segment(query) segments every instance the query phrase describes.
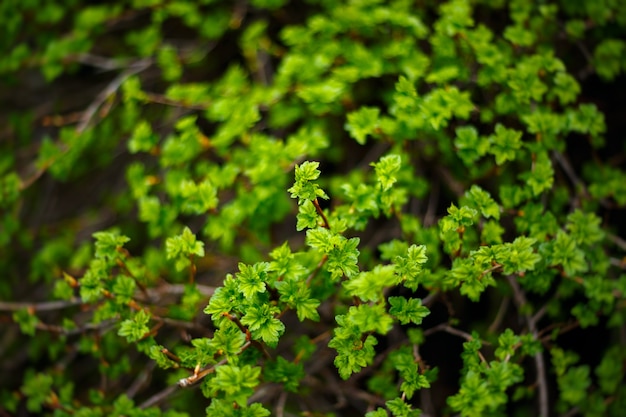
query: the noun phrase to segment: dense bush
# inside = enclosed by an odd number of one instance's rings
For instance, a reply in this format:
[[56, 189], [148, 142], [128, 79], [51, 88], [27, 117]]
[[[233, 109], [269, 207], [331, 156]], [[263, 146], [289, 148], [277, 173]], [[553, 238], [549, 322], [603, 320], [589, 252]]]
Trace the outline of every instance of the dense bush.
[[626, 259], [625, 255], [626, 153], [623, 137], [626, 54], [626, 4], [622, 0], [499, 1], [263, 0], [129, 0], [113, 2], [27, 0], [2, 2], [0, 173], [0, 310], [0, 415], [109, 416], [391, 416], [549, 416], [621, 416], [626, 408]]

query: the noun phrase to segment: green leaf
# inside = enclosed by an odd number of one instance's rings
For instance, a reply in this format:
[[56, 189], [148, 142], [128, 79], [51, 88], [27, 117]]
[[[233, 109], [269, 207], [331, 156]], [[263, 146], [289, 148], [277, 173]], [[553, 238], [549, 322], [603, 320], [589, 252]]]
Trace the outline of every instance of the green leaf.
[[531, 171], [523, 174], [521, 177], [530, 188], [533, 196], [538, 196], [546, 190], [552, 189], [554, 177], [554, 172], [551, 161], [546, 152], [541, 152], [536, 157]]
[[490, 144], [488, 140], [482, 136], [479, 136], [477, 129], [473, 126], [460, 126], [455, 131], [456, 135], [454, 140], [454, 144], [457, 150], [457, 154], [465, 164], [466, 166], [470, 166], [488, 152], [490, 147]]
[[535, 35], [532, 31], [527, 29], [520, 25], [516, 25], [512, 26], [509, 26], [505, 29], [504, 34], [504, 38], [508, 40], [513, 44], [519, 46], [531, 46], [535, 41]]
[[334, 363], [338, 370], [340, 377], [345, 380], [349, 378], [352, 373], [358, 372], [364, 367], [368, 366], [372, 361], [375, 355], [374, 347], [377, 343], [377, 340], [369, 334], [364, 341], [347, 339], [334, 338], [330, 341], [328, 346], [337, 350], [337, 354]]
[[122, 235], [115, 231], [106, 232], [104, 231], [93, 233], [93, 237], [96, 239], [95, 246], [95, 257], [110, 260], [120, 258], [120, 253], [118, 252], [126, 242], [130, 241], [130, 238]]
[[623, 59], [626, 48], [626, 41], [615, 39], [603, 39], [596, 47], [593, 54], [594, 62], [598, 75], [606, 80], [612, 80], [619, 74], [624, 71], [624, 67], [625, 67]]
[[401, 398], [397, 398], [386, 402], [386, 406], [391, 412], [394, 417], [417, 417], [421, 414], [420, 410], [414, 409]]
[[515, 335], [513, 331], [508, 328], [498, 336], [498, 347], [495, 352], [496, 357], [500, 360], [504, 361], [511, 357], [514, 353], [517, 346], [516, 346], [520, 341], [520, 337]]
[[603, 393], [609, 395], [615, 394], [622, 382], [625, 372], [623, 364], [626, 357], [623, 350], [617, 346], [613, 346], [606, 351], [600, 363], [595, 369], [595, 374], [597, 375], [600, 387]]
[[600, 226], [602, 220], [594, 213], [583, 213], [580, 209], [576, 209], [575, 211], [567, 216], [567, 223], [566, 227], [570, 234], [577, 244], [581, 244], [592, 245], [601, 241], [605, 235]]
[[26, 375], [22, 386], [20, 390], [27, 399], [26, 408], [30, 413], [38, 413], [42, 411], [43, 406], [47, 404], [52, 398], [53, 377], [49, 374], [39, 373], [35, 374], [29, 370]]
[[25, 334], [31, 336], [35, 336], [36, 327], [40, 322], [37, 316], [33, 312], [26, 309], [22, 309], [15, 311], [12, 315], [13, 320], [19, 325], [21, 331]]
[[304, 368], [301, 362], [299, 363], [290, 362], [281, 356], [278, 356], [275, 361], [266, 363], [264, 370], [264, 378], [269, 381], [282, 384], [287, 392], [297, 392], [301, 381], [305, 376]]
[[489, 152], [495, 156], [496, 164], [501, 165], [507, 161], [514, 160], [516, 159], [517, 152], [521, 149], [522, 145], [521, 136], [522, 138], [522, 132], [513, 129], [509, 129], [498, 123], [495, 128], [495, 134], [490, 136], [489, 140], [492, 146], [490, 147]]
[[603, 134], [606, 130], [606, 124], [604, 114], [599, 111], [595, 104], [586, 103], [580, 105], [577, 109], [568, 111], [566, 115], [567, 126], [572, 130], [584, 134], [589, 134], [593, 136], [597, 136]]
[[135, 342], [145, 337], [149, 333], [149, 329], [147, 325], [150, 320], [150, 316], [144, 310], [140, 310], [130, 319], [125, 320], [121, 323], [118, 331], [118, 335], [126, 338], [128, 342]]
[[410, 372], [402, 372], [403, 381], [400, 388], [404, 393], [408, 399], [412, 399], [414, 392], [423, 388], [430, 388], [430, 384], [427, 378], [423, 375], [418, 372], [417, 366]]
[[465, 194], [466, 199], [467, 198], [469, 205], [479, 210], [483, 217], [488, 218], [493, 218], [497, 220], [500, 218], [500, 207], [493, 199], [489, 193], [477, 185], [473, 185]]
[[558, 72], [554, 78], [554, 85], [553, 90], [554, 94], [558, 97], [561, 104], [564, 105], [575, 102], [577, 98], [581, 91], [581, 87], [574, 77], [569, 74], [565, 72]]
[[159, 137], [153, 133], [151, 126], [146, 120], [141, 120], [136, 126], [128, 143], [128, 148], [131, 153], [146, 152], [152, 151], [157, 144], [159, 139]]
[[568, 276], [573, 277], [578, 273], [587, 271], [588, 267], [585, 258], [584, 253], [577, 245], [575, 240], [569, 235], [561, 230], [559, 230], [556, 237], [551, 246], [551, 251], [550, 266], [562, 265], [564, 271]]
[[276, 346], [280, 337], [285, 332], [285, 327], [283, 323], [275, 317], [281, 312], [277, 307], [265, 304], [250, 306], [245, 314], [241, 319], [241, 323], [247, 326], [251, 332], [254, 339], [260, 339], [272, 347]]
[[218, 204], [217, 192], [217, 188], [211, 181], [205, 180], [197, 184], [192, 181], [187, 180], [182, 182], [178, 185], [179, 189], [180, 195], [184, 200], [181, 210], [183, 213], [196, 214], [203, 214], [212, 209], [216, 208]]
[[306, 161], [295, 167], [295, 184], [288, 190], [291, 194], [291, 198], [298, 198], [299, 204], [303, 204], [307, 200], [312, 201], [319, 197], [326, 199], [328, 199], [328, 197], [324, 191], [316, 184], [311, 182], [317, 180], [321, 172], [317, 169], [319, 166], [319, 162], [314, 162]]
[[405, 286], [412, 289], [416, 289], [419, 284], [419, 275], [423, 269], [423, 265], [427, 262], [428, 258], [426, 254], [426, 247], [423, 245], [416, 245], [414, 244], [406, 249], [406, 255], [398, 255], [393, 258], [393, 262], [395, 265], [395, 272], [404, 282]]
[[296, 310], [299, 320], [303, 321], [308, 318], [314, 321], [319, 321], [319, 314], [317, 310], [321, 301], [311, 297], [311, 290], [301, 282], [295, 279], [285, 279], [276, 283], [276, 287], [280, 294], [281, 295], [280, 300]]
[[375, 169], [377, 181], [381, 184], [383, 192], [389, 190], [397, 180], [396, 176], [400, 169], [401, 165], [401, 156], [394, 154], [383, 156], [378, 163], [376, 162], [371, 164]]
[[515, 273], [519, 273], [529, 271], [534, 269], [536, 264], [542, 259], [540, 255], [536, 253], [533, 246], [536, 242], [534, 238], [529, 238], [524, 236], [520, 236], [510, 243], [506, 243], [500, 246], [503, 250], [496, 252], [495, 260], [503, 266], [503, 273], [507, 275]]
[[557, 379], [560, 392], [560, 398], [569, 405], [574, 406], [581, 404], [586, 399], [588, 394], [587, 390], [591, 383], [589, 374], [590, 372], [589, 367], [584, 365], [569, 368], [564, 374]]
[[389, 297], [388, 300], [391, 306], [389, 313], [397, 318], [401, 324], [407, 324], [410, 322], [419, 325], [426, 316], [430, 314], [430, 310], [426, 307], [422, 305], [421, 299], [409, 298], [408, 300], [404, 297]]
[[246, 299], [250, 299], [258, 293], [264, 293], [266, 289], [267, 271], [269, 270], [270, 264], [266, 262], [260, 262], [252, 265], [248, 265], [241, 263], [238, 265], [240, 272], [236, 273], [235, 275], [238, 281], [239, 287]]
[[[231, 358], [236, 356], [239, 354], [242, 347], [246, 341], [246, 336], [235, 324], [230, 321], [225, 321], [229, 324], [224, 324], [217, 330], [215, 332], [209, 343], [212, 352], [223, 355], [227, 358]], [[209, 359], [213, 360], [213, 354]]]
[[379, 121], [378, 121], [380, 110], [379, 108], [365, 106], [356, 111], [352, 112], [347, 115], [347, 122], [345, 126], [346, 129], [350, 134], [359, 144], [364, 145], [366, 141], [366, 137], [373, 134], [378, 127]]
[[19, 198], [21, 186], [21, 181], [19, 176], [15, 172], [11, 172], [0, 177], [0, 208], [8, 208]]
[[229, 400], [233, 401], [242, 407], [246, 406], [248, 398], [254, 393], [254, 388], [260, 383], [259, 379], [261, 372], [261, 368], [248, 365], [239, 366], [228, 364], [215, 367], [215, 377], [210, 380], [209, 384], [212, 389], [216, 391], [220, 391], [224, 392]]
[[443, 233], [451, 231], [456, 232], [458, 229], [468, 227], [474, 224], [478, 216], [478, 211], [472, 208], [465, 206], [459, 208], [452, 204], [447, 210], [449, 214], [440, 220], [440, 228]]
[[115, 280], [112, 290], [115, 297], [116, 302], [120, 304], [126, 304], [130, 302], [134, 294], [136, 287], [136, 282], [133, 278], [126, 276], [118, 276]]
[[358, 263], [358, 259], [360, 252], [357, 248], [360, 242], [360, 238], [353, 238], [347, 239], [343, 238], [328, 252], [328, 260], [326, 264], [326, 268], [331, 274], [331, 279], [336, 280], [344, 275], [349, 278], [353, 277], [359, 272]]
[[176, 262], [176, 269], [180, 271], [191, 264], [190, 258], [193, 256], [202, 257], [205, 255], [204, 248], [204, 243], [196, 240], [195, 234], [187, 227], [185, 227], [181, 235], [167, 238], [166, 243], [166, 253], [167, 259], [174, 259]]
[[371, 271], [364, 271], [343, 282], [343, 285], [349, 295], [359, 298], [364, 301], [372, 301], [376, 302], [383, 298], [383, 289], [397, 284], [398, 279], [394, 273], [394, 267], [391, 265], [378, 265]]
[[[233, 407], [233, 402], [229, 400], [216, 398], [212, 398], [211, 403], [206, 410], [206, 417], [265, 417], [270, 416], [271, 412], [263, 407], [260, 403], [253, 403], [248, 406], [238, 404], [237, 407]], [[178, 415], [173, 417], [179, 417]]]
[[319, 215], [313, 203], [309, 200], [305, 200], [303, 204], [299, 205], [298, 209], [296, 230], [300, 231], [307, 228], [312, 229], [317, 227], [318, 223]]

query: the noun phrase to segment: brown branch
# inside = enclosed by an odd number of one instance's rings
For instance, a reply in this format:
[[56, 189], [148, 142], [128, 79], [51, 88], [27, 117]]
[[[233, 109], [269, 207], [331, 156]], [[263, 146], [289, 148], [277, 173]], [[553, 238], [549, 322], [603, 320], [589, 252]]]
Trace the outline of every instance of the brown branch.
[[327, 229], [330, 229], [330, 226], [328, 221], [319, 203], [317, 198], [316, 198], [312, 201], [318, 213], [322, 218], [324, 223], [324, 227]]

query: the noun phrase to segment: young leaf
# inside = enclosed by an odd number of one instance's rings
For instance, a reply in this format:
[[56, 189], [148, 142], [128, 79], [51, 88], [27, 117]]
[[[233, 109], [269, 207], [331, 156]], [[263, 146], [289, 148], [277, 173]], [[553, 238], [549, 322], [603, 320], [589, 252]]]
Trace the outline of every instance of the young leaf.
[[328, 197], [324, 191], [316, 184], [312, 182], [319, 178], [320, 172], [318, 169], [319, 165], [319, 162], [315, 162], [305, 161], [305, 162], [295, 167], [295, 184], [288, 190], [291, 194], [291, 198], [298, 198], [299, 204], [303, 204], [306, 200], [312, 201], [319, 197], [326, 199], [328, 199]]
[[375, 169], [377, 180], [381, 185], [383, 191], [389, 190], [397, 180], [396, 176], [401, 166], [401, 158], [399, 155], [393, 154], [382, 157], [379, 162], [376, 162], [371, 164]]
[[147, 325], [151, 317], [144, 310], [140, 310], [130, 319], [125, 320], [121, 323], [118, 331], [118, 335], [126, 338], [128, 342], [135, 342], [143, 338], [149, 333], [149, 329]]
[[238, 281], [240, 289], [246, 299], [251, 299], [256, 293], [264, 293], [266, 289], [267, 272], [270, 266], [270, 264], [266, 262], [259, 262], [250, 266], [240, 262], [238, 266], [240, 271], [235, 274]]
[[281, 311], [276, 307], [265, 304], [250, 306], [245, 314], [241, 319], [241, 323], [247, 326], [251, 332], [254, 339], [261, 339], [270, 346], [274, 347], [285, 330], [284, 324], [275, 317]]
[[361, 107], [359, 110], [349, 113], [347, 117], [347, 122], [345, 126], [346, 129], [350, 134], [359, 144], [364, 145], [367, 136], [372, 134], [378, 126], [378, 120], [380, 109], [373, 107]]
[[430, 312], [428, 308], [422, 305], [421, 299], [398, 297], [389, 297], [388, 300], [391, 306], [389, 310], [389, 314], [393, 315], [399, 320], [401, 324], [407, 324], [411, 322], [417, 325], [421, 324], [422, 321]]

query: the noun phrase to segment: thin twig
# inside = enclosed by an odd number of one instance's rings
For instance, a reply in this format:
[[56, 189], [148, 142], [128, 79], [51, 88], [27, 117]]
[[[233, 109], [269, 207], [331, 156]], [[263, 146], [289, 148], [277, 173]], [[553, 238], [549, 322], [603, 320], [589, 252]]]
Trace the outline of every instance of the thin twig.
[[135, 379], [131, 385], [126, 391], [127, 397], [132, 399], [141, 389], [150, 379], [152, 373], [156, 365], [156, 362], [152, 361], [146, 365]]
[[95, 99], [88, 107], [76, 128], [76, 132], [80, 133], [84, 132], [91, 122], [98, 109], [107, 99], [110, 96], [116, 92], [124, 81], [133, 75], [143, 71], [152, 65], [153, 61], [154, 60], [146, 58], [133, 63], [124, 71], [111, 81], [101, 93], [97, 95]]
[[[442, 323], [434, 327], [428, 329], [424, 331], [424, 337], [434, 333], [442, 331], [458, 336], [468, 341], [470, 341], [474, 339], [472, 335], [468, 333], [450, 326], [448, 323]], [[481, 341], [481, 343], [487, 344], [489, 343]]]
[[[153, 63], [152, 59], [145, 58], [134, 63], [110, 82], [105, 89], [98, 94], [95, 99], [82, 114], [79, 120], [75, 130], [78, 134], [83, 133], [87, 128], [100, 108], [112, 94], [116, 92], [124, 81], [131, 76], [148, 68]], [[69, 150], [66, 146], [59, 155], [52, 160], [48, 160], [44, 165], [37, 168], [35, 172], [26, 179], [21, 181], [20, 190], [27, 189], [42, 176], [53, 162], [67, 153]]]
[[494, 320], [488, 329], [488, 332], [493, 333], [499, 328], [503, 320], [507, 310], [510, 301], [510, 297], [504, 297]]
[[16, 311], [26, 309], [30, 311], [47, 311], [58, 310], [73, 307], [85, 303], [79, 298], [73, 298], [69, 300], [62, 300], [43, 302], [10, 302], [0, 301], [0, 311]]
[[87, 65], [106, 71], [116, 70], [124, 68], [128, 66], [128, 61], [126, 60], [115, 59], [109, 58], [87, 53], [75, 55], [75, 61], [85, 65]]
[[574, 186], [578, 189], [582, 190], [583, 194], [586, 195], [588, 194], [584, 183], [579, 179], [569, 161], [564, 155], [557, 151], [553, 151], [553, 155], [556, 160], [559, 164]]
[[152, 406], [157, 404], [161, 402], [174, 393], [179, 387], [178, 385], [173, 385], [166, 388], [152, 396], [141, 404], [139, 406], [140, 409], [144, 409]]
[[288, 393], [284, 390], [279, 396], [278, 400], [277, 401], [275, 409], [275, 413], [276, 417], [283, 417], [284, 415], [284, 410]]
[[324, 227], [327, 229], [330, 229], [330, 226], [328, 221], [319, 203], [317, 198], [316, 198], [312, 201], [318, 213], [322, 218], [324, 223]]
[[67, 329], [63, 327], [55, 325], [51, 325], [43, 323], [37, 323], [35, 327], [39, 330], [55, 333], [66, 336], [70, 336], [84, 333], [84, 332], [97, 330], [106, 332], [115, 327], [117, 320], [108, 320], [98, 323], [89, 323], [81, 327], [76, 328], [72, 329]]
[[[535, 361], [537, 376], [537, 382], [539, 397], [539, 416], [546, 417], [549, 415], [549, 402], [547, 381], [544, 358], [542, 352], [537, 352], [534, 357]], [[511, 287], [513, 290], [513, 296], [519, 312], [527, 303], [527, 301], [523, 291], [514, 276], [510, 275], [507, 278]], [[530, 332], [536, 340], [539, 339], [535, 321], [534, 321], [532, 316], [528, 315], [525, 316], [528, 326]]]
[[617, 246], [624, 251], [626, 251], [626, 240], [618, 236], [611, 233], [607, 233], [606, 235], [609, 240]]

